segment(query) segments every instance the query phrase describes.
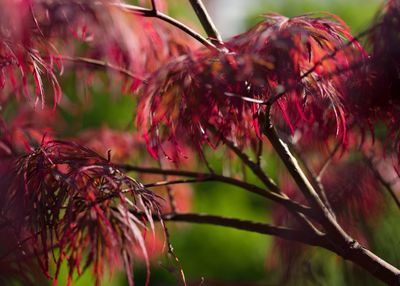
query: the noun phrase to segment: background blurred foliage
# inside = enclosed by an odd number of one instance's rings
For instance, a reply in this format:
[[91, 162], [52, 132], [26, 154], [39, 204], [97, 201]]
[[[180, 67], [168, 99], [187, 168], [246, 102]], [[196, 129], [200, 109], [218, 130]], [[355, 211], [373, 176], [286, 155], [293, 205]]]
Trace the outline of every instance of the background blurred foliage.
[[[282, 272], [267, 267], [267, 257], [275, 255], [271, 237], [213, 226], [168, 223], [172, 243], [187, 278], [191, 285], [282, 285]], [[65, 136], [87, 129], [107, 126], [114, 129], [131, 130], [135, 100], [127, 95], [116, 95], [98, 85], [90, 90], [90, 97], [78, 97], [82, 92], [77, 84], [78, 76], [72, 75], [62, 80], [65, 98], [73, 108], [66, 110], [60, 107], [64, 120], [68, 122], [68, 128], [62, 131]], [[260, 21], [260, 14], [274, 12], [289, 16], [311, 12], [325, 11], [339, 15], [352, 29], [354, 33], [366, 28], [382, 3], [378, 0], [303, 0], [267, 0], [258, 2], [257, 7], [242, 12], [246, 14], [245, 26], [249, 27]], [[232, 187], [215, 183], [207, 183], [194, 185], [193, 211], [252, 219], [258, 221], [271, 221], [271, 205], [253, 195], [245, 193]], [[354, 272], [349, 272], [351, 265], [343, 264], [340, 259], [323, 250], [312, 249], [293, 270], [292, 285], [379, 285], [363, 271], [354, 277]], [[399, 264], [400, 256], [391, 250], [399, 245], [400, 229], [397, 222], [398, 212], [388, 199], [388, 207], [380, 222], [376, 224], [377, 232], [384, 234], [376, 238], [371, 230], [372, 249], [393, 263]], [[166, 257], [160, 257], [153, 260], [152, 267], [151, 285], [177, 285], [179, 281], [179, 274]], [[192, 26], [199, 25], [186, 0], [170, 0], [170, 15]], [[224, 154], [217, 154], [210, 158], [210, 163], [217, 172], [224, 172]], [[127, 285], [123, 274], [115, 273], [112, 278], [103, 280], [105, 286]], [[264, 158], [263, 165], [271, 176], [275, 178], [276, 158]], [[135, 274], [137, 285], [143, 285], [145, 277], [145, 268], [136, 267]], [[77, 286], [93, 285], [89, 269], [88, 273], [75, 282]], [[213, 14], [223, 18], [225, 11], [213, 11]], [[248, 180], [252, 182], [256, 179], [246, 172]], [[233, 164], [231, 168], [242, 168]], [[62, 286], [67, 281], [59, 281]]]
[[247, 22], [248, 26], [251, 26], [258, 21], [256, 16], [265, 13], [276, 12], [289, 17], [312, 12], [327, 12], [335, 14], [341, 17], [354, 33], [361, 31], [367, 27], [381, 6], [383, 1], [381, 0], [285, 0], [281, 1], [267, 0], [261, 0], [256, 10], [250, 13]]

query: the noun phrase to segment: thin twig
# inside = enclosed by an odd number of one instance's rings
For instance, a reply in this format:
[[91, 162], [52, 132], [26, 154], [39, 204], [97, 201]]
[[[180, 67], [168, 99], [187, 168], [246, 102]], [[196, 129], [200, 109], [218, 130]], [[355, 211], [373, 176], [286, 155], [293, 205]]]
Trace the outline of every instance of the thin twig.
[[311, 209], [320, 214], [319, 221], [327, 232], [332, 236], [335, 246], [339, 249], [346, 249], [346, 245], [352, 240], [341, 227], [336, 220], [328, 208], [321, 199], [317, 192], [304, 173], [296, 159], [290, 151], [286, 143], [283, 142], [279, 137], [274, 127], [271, 122], [269, 111], [265, 118], [265, 122], [262, 128], [263, 134], [267, 137], [278, 156], [280, 157], [286, 168], [309, 203], [310, 203]]
[[[222, 216], [199, 213], [170, 213], [159, 216], [153, 216], [153, 220], [162, 222], [169, 221], [184, 222], [202, 224], [206, 224], [218, 226], [223, 226], [246, 231], [262, 234], [276, 236], [283, 239], [307, 244], [309, 245], [320, 246], [333, 251], [333, 250], [330, 244], [326, 239], [325, 234], [317, 234], [313, 232], [306, 231], [279, 226], [274, 226], [270, 224], [235, 218], [231, 218]], [[141, 215], [135, 210], [129, 210], [135, 215]]]
[[366, 155], [364, 155], [364, 160], [369, 168], [370, 168], [374, 175], [381, 184], [387, 191], [390, 195], [399, 209], [400, 209], [400, 201], [399, 199], [392, 188], [391, 184], [386, 181], [375, 167], [372, 161], [372, 158], [371, 158]]
[[207, 169], [210, 173], [215, 173], [215, 172], [210, 163], [207, 159], [206, 154], [205, 154], [203, 149], [200, 147], [198, 148], [199, 154], [200, 156], [203, 161], [204, 162]]
[[223, 46], [223, 42], [222, 38], [217, 29], [201, 0], [189, 0], [190, 3], [204, 29], [212, 43], [213, 43], [217, 46]]
[[112, 6], [123, 9], [123, 10], [138, 16], [147, 17], [157, 18], [176, 27], [195, 39], [202, 44], [208, 48], [214, 50], [219, 50], [213, 43], [205, 38], [197, 32], [182, 23], [171, 17], [157, 10], [145, 8], [133, 5], [122, 3], [111, 3]]
[[174, 221], [195, 223], [204, 224], [208, 224], [228, 227], [257, 233], [276, 236], [283, 239], [324, 247], [329, 247], [329, 245], [324, 239], [323, 235], [316, 235], [312, 233], [285, 227], [273, 226], [269, 224], [234, 218], [230, 218], [206, 214], [198, 214], [188, 213], [184, 214], [178, 213], [180, 214], [171, 214], [163, 215], [162, 218], [165, 221]]
[[282, 205], [309, 231], [316, 234], [322, 234], [307, 217], [313, 218], [318, 221], [318, 216], [316, 216], [311, 212], [308, 211], [308, 207], [300, 204], [292, 200], [278, 189], [277, 192], [270, 192], [260, 188], [258, 186], [242, 181], [229, 177], [218, 175], [214, 173], [209, 174], [175, 170], [165, 170], [150, 168], [145, 168], [127, 165], [119, 167], [128, 171], [133, 171], [146, 173], [167, 174], [196, 178], [197, 182], [212, 181], [217, 181], [233, 185], [262, 196], [263, 197]]
[[[269, 178], [261, 168], [260, 164], [254, 162], [250, 159], [248, 155], [241, 150], [231, 141], [225, 137], [219, 134], [222, 141], [240, 158], [242, 162], [248, 166], [252, 171], [264, 184], [271, 192], [276, 193], [290, 200], [285, 194], [281, 192], [278, 186], [274, 183], [272, 179]], [[305, 227], [310, 231], [319, 234], [320, 232], [306, 216], [292, 208], [286, 207], [289, 212]], [[208, 126], [210, 130], [218, 134], [218, 133], [212, 126]]]
[[156, 0], [151, 0], [152, 9], [153, 11], [157, 11], [157, 9]]
[[[320, 179], [319, 174], [317, 176], [314, 172], [310, 167], [301, 152], [298, 152], [295, 147], [291, 143], [290, 146], [290, 150], [292, 151], [303, 167], [305, 172], [310, 180], [313, 186], [317, 192], [323, 202], [327, 207], [335, 219], [336, 217], [335, 213], [328, 199], [323, 185]], [[337, 151], [333, 151], [331, 154], [335, 152]]]
[[[245, 231], [267, 235], [275, 236], [287, 240], [306, 244], [309, 245], [318, 246], [334, 251], [324, 235], [317, 235], [311, 232], [310, 232], [278, 226], [274, 226], [269, 224], [234, 218], [230, 218], [221, 216], [205, 214], [191, 213], [170, 213], [160, 216], [154, 216], [154, 221], [167, 221], [182, 222], [213, 225], [218, 226], [222, 226]], [[33, 237], [29, 237], [19, 243], [26, 243]], [[173, 257], [177, 258], [170, 245], [168, 245], [170, 252], [171, 248]], [[137, 211], [131, 210], [131, 212], [137, 215]]]
[[144, 184], [142, 185], [146, 188], [159, 187], [174, 185], [179, 184], [201, 183], [202, 182], [213, 181], [213, 179], [211, 178], [202, 178], [198, 179], [188, 179], [170, 180], [159, 181], [157, 182]]
[[256, 152], [256, 164], [261, 167], [261, 161], [263, 153], [263, 142], [260, 138], [260, 140], [258, 140], [258, 144]]
[[200, 181], [200, 182], [206, 180], [212, 181], [216, 181], [224, 183], [238, 187], [261, 196], [284, 206], [289, 210], [290, 210], [302, 213], [310, 217], [317, 219], [319, 217], [316, 217], [309, 207], [300, 204], [290, 199], [282, 194], [275, 193], [267, 191], [255, 185], [245, 182], [241, 181], [237, 179], [216, 174], [203, 173], [199, 172], [195, 172], [179, 170], [172, 170], [156, 168], [149, 168], [137, 166], [130, 165], [126, 164], [127, 165], [119, 165], [118, 167], [126, 171], [130, 171], [142, 173], [161, 174], [180, 176], [185, 177], [194, 178]]
[[320, 181], [323, 175], [331, 163], [334, 157], [339, 149], [341, 145], [341, 142], [338, 142], [335, 146], [333, 150], [330, 153], [328, 157], [323, 165], [317, 173], [316, 179], [319, 181]]
[[[169, 255], [173, 258], [175, 264], [178, 266], [181, 280], [183, 285], [186, 286], [187, 286], [186, 280], [182, 265], [181, 264], [177, 255], [176, 255], [172, 245], [170, 241], [170, 236], [169, 231], [165, 225], [163, 225], [163, 230], [164, 228], [166, 242]], [[175, 212], [172, 214], [176, 214]]]
[[130, 71], [119, 66], [114, 65], [108, 62], [96, 59], [84, 57], [75, 57], [67, 56], [61, 55], [63, 56], [58, 56], [59, 59], [63, 61], [67, 61], [85, 65], [102, 68], [107, 68], [132, 78], [140, 81], [145, 84], [147, 84], [147, 80], [142, 77], [138, 75], [133, 73]]
[[242, 151], [231, 141], [226, 138], [222, 139], [226, 146], [228, 146], [242, 161], [244, 163], [249, 167], [252, 171], [264, 184], [269, 190], [276, 193], [280, 193], [280, 191], [278, 187], [273, 180], [266, 175], [263, 171], [258, 164], [252, 161], [247, 154]]
[[246, 102], [254, 103], [259, 104], [267, 104], [267, 101], [254, 98], [240, 95], [235, 93], [229, 92], [224, 92], [224, 96], [225, 95], [229, 97], [238, 98]]
[[[173, 193], [173, 191], [170, 185], [172, 184], [164, 184], [164, 186], [166, 186], [167, 191], [168, 199], [171, 209], [172, 212], [175, 213], [176, 213], [177, 210], [176, 203]], [[163, 169], [163, 165], [161, 160], [160, 159], [158, 160], [160, 169]], [[165, 181], [168, 181], [168, 176], [165, 174], [161, 175], [163, 176]]]
[[278, 186], [274, 183], [272, 179], [267, 176], [258, 164], [252, 161], [247, 154], [242, 151], [239, 147], [235, 145], [235, 143], [228, 139], [217, 131], [213, 126], [208, 126], [208, 129], [219, 137], [222, 142], [240, 158], [242, 162], [246, 164], [252, 171], [263, 183], [270, 191], [276, 193], [280, 193]]

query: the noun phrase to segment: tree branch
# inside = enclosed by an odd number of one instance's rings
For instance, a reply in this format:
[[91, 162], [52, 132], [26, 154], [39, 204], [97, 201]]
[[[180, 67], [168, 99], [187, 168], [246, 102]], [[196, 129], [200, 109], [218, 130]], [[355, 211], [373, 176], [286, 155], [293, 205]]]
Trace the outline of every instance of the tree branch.
[[287, 146], [278, 136], [271, 122], [268, 114], [266, 120], [266, 124], [263, 129], [263, 132], [268, 139], [296, 183], [311, 205], [312, 210], [320, 213], [321, 217], [319, 221], [326, 231], [326, 237], [330, 245], [330, 250], [334, 252], [343, 258], [350, 260], [363, 268], [380, 280], [390, 285], [400, 285], [400, 270], [393, 266], [363, 247], [343, 230], [324, 204], [313, 187], [304, 174], [293, 155], [290, 152]]
[[316, 246], [320, 246], [325, 248], [329, 247], [324, 238], [324, 236], [319, 236], [312, 233], [283, 227], [273, 226], [268, 224], [233, 218], [230, 218], [205, 214], [196, 214], [190, 213], [182, 214], [178, 213], [176, 214], [171, 214], [163, 215], [162, 218], [165, 221], [174, 221], [204, 224], [208, 224], [228, 227], [236, 229], [268, 235], [272, 235], [286, 240], [293, 241]]
[[172, 185], [181, 184], [199, 183], [204, 182], [211, 181], [214, 179], [208, 178], [203, 178], [201, 179], [188, 179], [172, 180], [168, 180], [160, 181], [152, 183], [143, 184], [144, 188], [160, 187]]
[[[243, 163], [247, 165], [252, 171], [264, 184], [270, 191], [277, 194], [290, 200], [285, 194], [281, 192], [279, 188], [265, 173], [261, 168], [259, 164], [255, 163], [250, 159], [248, 155], [241, 150], [230, 140], [218, 133], [213, 126], [208, 126], [208, 129], [212, 132], [218, 135], [223, 142], [241, 159]], [[308, 230], [317, 234], [321, 233], [312, 223], [307, 217], [292, 208], [287, 207], [287, 210]]]
[[133, 5], [122, 3], [111, 3], [112, 6], [119, 8], [125, 11], [138, 16], [147, 17], [157, 18], [176, 27], [195, 39], [202, 44], [208, 48], [212, 50], [218, 50], [218, 48], [210, 41], [206, 39], [201, 35], [197, 32], [182, 23], [171, 17], [153, 8], [149, 9]]
[[[168, 198], [171, 209], [173, 213], [176, 213], [177, 209], [176, 202], [174, 196], [173, 191], [170, 185], [172, 185], [167, 183], [163, 185], [166, 186]], [[160, 169], [163, 169], [163, 166], [162, 162], [159, 157], [158, 161]], [[163, 177], [166, 182], [168, 182], [168, 176], [165, 174], [163, 174]]]
[[217, 135], [221, 141], [239, 157], [245, 165], [247, 165], [252, 171], [263, 183], [269, 190], [275, 193], [281, 193], [278, 187], [264, 172], [257, 163], [253, 162], [246, 153], [239, 149], [239, 147], [235, 145], [235, 143], [225, 137], [217, 131], [214, 127], [210, 125], [206, 128], [209, 130], [213, 133]]
[[226, 138], [222, 136], [220, 136], [220, 138], [228, 148], [232, 150], [252, 171], [263, 183], [269, 190], [275, 193], [281, 193], [277, 185], [273, 182], [271, 178], [268, 177], [260, 167], [260, 166], [251, 160], [248, 155], [238, 148], [233, 142]]
[[222, 46], [223, 44], [222, 38], [214, 24], [205, 7], [201, 0], [189, 0], [190, 3], [204, 29], [212, 43], [216, 45], [217, 46]]
[[156, 0], [151, 0], [152, 9], [153, 11], [157, 11], [157, 9]]
[[[307, 163], [306, 159], [302, 156], [301, 152], [297, 151], [294, 145], [290, 144], [291, 149], [294, 154], [300, 162], [303, 167], [306, 174], [311, 181], [312, 185], [313, 186], [323, 202], [334, 217], [335, 218], [336, 218], [335, 214], [328, 199], [323, 185], [320, 179], [321, 170], [317, 176], [312, 169], [311, 169]], [[330, 158], [336, 151], [336, 147], [335, 150], [330, 153]], [[340, 147], [340, 144], [336, 145]]]
[[341, 144], [339, 141], [334, 148], [330, 153], [328, 157], [318, 172], [316, 177], [318, 181], [320, 181], [324, 173], [332, 162], [333, 159], [339, 149], [341, 145]]
[[84, 65], [91, 66], [99, 68], [103, 68], [110, 69], [116, 72], [120, 73], [124, 75], [140, 81], [146, 84], [148, 82], [144, 78], [140, 76], [135, 74], [128, 70], [118, 66], [109, 63], [105, 61], [103, 61], [96, 59], [84, 57], [74, 57], [61, 55], [63, 56], [61, 56], [56, 57], [63, 61], [67, 61], [76, 63]]
[[156, 168], [149, 168], [130, 165], [126, 164], [127, 165], [118, 165], [117, 167], [122, 169], [126, 171], [131, 171], [141, 173], [162, 174], [179, 176], [193, 178], [199, 182], [204, 181], [215, 181], [235, 186], [256, 194], [275, 202], [284, 206], [289, 210], [299, 212], [304, 214], [310, 217], [316, 218], [316, 215], [311, 211], [309, 207], [300, 204], [290, 199], [279, 194], [267, 191], [255, 185], [232, 178], [216, 174], [204, 173], [179, 170], [172, 170]]
[[305, 197], [314, 211], [319, 214], [319, 221], [327, 232], [332, 235], [333, 241], [338, 249], [345, 249], [348, 243], [352, 240], [341, 227], [327, 207], [323, 202], [299, 165], [295, 157], [293, 156], [288, 147], [279, 137], [270, 119], [269, 111], [265, 118], [265, 125], [261, 127], [263, 134], [267, 137], [278, 156], [280, 157], [286, 168]]
[[357, 265], [363, 268], [378, 279], [386, 283], [387, 285], [396, 286], [400, 285], [400, 270], [395, 267], [382, 259], [367, 249], [363, 247], [353, 240], [353, 242], [349, 245], [349, 249], [346, 255], [339, 253], [338, 254], [344, 258], [351, 261]]

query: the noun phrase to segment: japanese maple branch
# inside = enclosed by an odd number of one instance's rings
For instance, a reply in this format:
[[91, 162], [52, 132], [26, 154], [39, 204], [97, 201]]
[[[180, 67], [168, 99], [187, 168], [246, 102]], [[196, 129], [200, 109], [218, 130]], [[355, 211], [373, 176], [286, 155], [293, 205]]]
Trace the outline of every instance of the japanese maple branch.
[[338, 238], [342, 238], [346, 237], [345, 233], [337, 223], [327, 207], [323, 202], [303, 171], [295, 158], [290, 151], [286, 143], [283, 142], [279, 137], [270, 119], [269, 111], [265, 118], [265, 124], [262, 128], [263, 134], [267, 137], [277, 154], [281, 159], [290, 174], [307, 200], [310, 204], [311, 208], [318, 212], [321, 217], [324, 228]]
[[[174, 196], [173, 191], [170, 185], [172, 184], [165, 184], [164, 186], [166, 187], [167, 191], [168, 199], [171, 209], [173, 213], [176, 213], [176, 204]], [[160, 159], [158, 160], [160, 169], [163, 169], [163, 163]], [[168, 181], [168, 176], [165, 174], [163, 174], [164, 180], [167, 181]], [[156, 3], [152, 4], [155, 5], [155, 4]], [[155, 7], [154, 5], [153, 7]]]
[[[290, 150], [292, 150], [294, 154], [300, 162], [303, 167], [306, 174], [311, 181], [312, 184], [318, 194], [323, 202], [334, 217], [335, 217], [335, 214], [327, 197], [324, 187], [321, 182], [320, 177], [321, 172], [319, 172], [317, 176], [314, 172], [309, 166], [306, 160], [302, 154], [296, 150], [295, 146], [291, 145], [290, 146]], [[329, 158], [334, 155], [336, 152], [336, 147], [330, 154]], [[339, 146], [341, 145], [336, 145]]]
[[157, 10], [156, 0], [151, 0], [152, 10], [155, 11]]
[[290, 199], [279, 194], [267, 191], [255, 185], [245, 182], [233, 178], [211, 173], [207, 173], [195, 172], [179, 170], [172, 170], [156, 168], [149, 168], [137, 166], [129, 165], [128, 164], [116, 166], [126, 171], [131, 171], [141, 173], [161, 174], [179, 176], [192, 178], [198, 182], [207, 181], [215, 181], [224, 183], [238, 187], [250, 192], [261, 196], [284, 206], [288, 209], [302, 213], [310, 217], [316, 217], [310, 209], [309, 207], [300, 204]]
[[142, 185], [146, 188], [159, 187], [174, 185], [179, 184], [185, 184], [198, 183], [210, 181], [213, 181], [213, 179], [209, 178], [202, 178], [201, 180], [197, 179], [186, 179], [170, 180], [158, 181], [153, 183], [149, 183]]
[[[264, 184], [271, 192], [279, 194], [281, 196], [286, 198], [290, 200], [285, 194], [281, 192], [279, 188], [266, 174], [261, 168], [259, 164], [255, 163], [250, 159], [248, 155], [241, 150], [230, 140], [218, 133], [213, 126], [208, 126], [208, 129], [212, 132], [218, 135], [223, 142], [241, 159], [243, 163], [249, 167], [252, 171]], [[286, 208], [300, 223], [302, 225], [308, 230], [317, 234], [320, 234], [320, 232], [307, 217], [291, 208]]]
[[266, 175], [259, 165], [251, 160], [247, 154], [242, 151], [239, 147], [235, 145], [236, 144], [221, 134], [212, 126], [208, 126], [207, 128], [212, 132], [217, 135], [222, 142], [240, 158], [243, 163], [249, 167], [252, 171], [270, 191], [277, 193], [281, 193], [278, 187], [273, 181], [273, 180]]
[[215, 215], [191, 213], [175, 213], [171, 214], [166, 214], [161, 217], [164, 221], [173, 221], [206, 224], [229, 227], [231, 228], [268, 235], [272, 235], [287, 240], [299, 242], [301, 243], [329, 248], [330, 246], [325, 240], [323, 235], [316, 235], [312, 233], [284, 227], [274, 226], [268, 224], [234, 218], [229, 218]]
[[351, 237], [342, 229], [321, 199], [305, 175], [294, 157], [291, 153], [287, 146], [278, 136], [271, 122], [268, 114], [265, 119], [265, 126], [263, 126], [263, 133], [269, 140], [274, 149], [286, 167], [286, 168], [310, 204], [312, 209], [316, 212], [320, 214], [320, 222], [326, 232], [326, 237], [332, 247], [330, 249], [343, 258], [347, 259], [360, 266], [380, 280], [390, 285], [400, 285], [400, 270], [385, 261], [370, 251], [361, 246], [358, 242]]
[[261, 164], [261, 162], [263, 150], [263, 142], [264, 141], [260, 140], [258, 142], [256, 153], [256, 163], [259, 167]]
[[[275, 226], [269, 224], [240, 219], [206, 214], [190, 213], [171, 213], [169, 214], [165, 214], [160, 217], [156, 216], [152, 217], [156, 221], [166, 221], [183, 222], [227, 227], [240, 230], [267, 235], [271, 235], [287, 240], [315, 246], [319, 246], [328, 249], [332, 248], [327, 242], [324, 235], [317, 235], [313, 233], [298, 230], [285, 227]], [[18, 242], [18, 246], [26, 243], [33, 239], [33, 236]], [[16, 250], [14, 249], [1, 257], [0, 262]], [[32, 255], [25, 255], [23, 259], [28, 259], [36, 256]], [[135, 215], [141, 214], [134, 210], [130, 211]], [[19, 260], [9, 260], [8, 263], [12, 263]]]
[[317, 180], [320, 181], [324, 173], [332, 162], [333, 159], [336, 154], [340, 148], [341, 144], [339, 141], [335, 146], [333, 150], [330, 153], [328, 157], [325, 161], [321, 168], [320, 169], [317, 174]]
[[222, 46], [223, 44], [222, 38], [215, 26], [202, 1], [200, 0], [189, 0], [189, 1], [193, 8], [198, 18], [209, 38], [216, 46]]
[[121, 74], [140, 81], [143, 83], [147, 83], [146, 79], [140, 76], [135, 74], [130, 71], [119, 66], [114, 65], [108, 62], [86, 57], [76, 57], [66, 56], [62, 55], [57, 58], [63, 61], [66, 61], [93, 67], [99, 68], [110, 69]]
[[218, 50], [218, 48], [210, 41], [205, 38], [197, 32], [182, 23], [171, 17], [159, 11], [153, 5], [152, 9], [149, 9], [133, 5], [122, 3], [113, 3], [109, 4], [115, 7], [120, 8], [132, 14], [144, 17], [157, 18], [176, 27], [195, 39], [202, 44], [208, 48], [214, 50]]
[[170, 241], [170, 234], [168, 228], [166, 228], [164, 223], [163, 221], [161, 222], [165, 233], [165, 238], [167, 245], [168, 252], [171, 256], [173, 258], [174, 262], [178, 268], [180, 273], [180, 277], [183, 286], [187, 286], [186, 280], [182, 265], [181, 264], [178, 257], [175, 253], [174, 249]]

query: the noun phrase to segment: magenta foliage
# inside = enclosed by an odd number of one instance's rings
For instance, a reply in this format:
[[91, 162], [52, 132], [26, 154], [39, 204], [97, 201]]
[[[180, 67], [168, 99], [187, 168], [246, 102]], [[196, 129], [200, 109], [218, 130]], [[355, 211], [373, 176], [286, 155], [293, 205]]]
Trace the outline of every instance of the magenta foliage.
[[[75, 270], [79, 276], [88, 266], [93, 265], [93, 270], [96, 277], [96, 284], [100, 284], [100, 279], [104, 272], [104, 266], [115, 267], [124, 267], [129, 279], [129, 283], [133, 286], [132, 265], [138, 250], [148, 263], [144, 236], [149, 222], [153, 229], [153, 215], [160, 216], [158, 197], [147, 190], [138, 182], [125, 174], [106, 159], [86, 148], [74, 143], [59, 141], [49, 141], [34, 149], [31, 153], [14, 158], [14, 175], [3, 190], [2, 217], [14, 217], [15, 206], [19, 204], [18, 212], [22, 220], [18, 227], [19, 238], [28, 237], [21, 250], [27, 248], [38, 260], [40, 267], [49, 277], [53, 276], [55, 285], [63, 261], [67, 261], [69, 272], [69, 280], [71, 280]], [[53, 259], [57, 266], [54, 275], [49, 274], [49, 262]], [[24, 257], [17, 249], [15, 256]]]
[[321, 132], [332, 132], [332, 121], [336, 126], [336, 133], [344, 136], [346, 132], [346, 120], [343, 95], [345, 88], [345, 77], [351, 75], [350, 67], [353, 62], [362, 59], [362, 50], [357, 43], [348, 46], [346, 42], [352, 39], [346, 27], [333, 19], [302, 16], [289, 19], [278, 15], [267, 15], [264, 21], [249, 31], [226, 42], [229, 52], [200, 51], [177, 58], [166, 65], [153, 75], [144, 89], [140, 104], [137, 123], [147, 139], [149, 148], [153, 156], [157, 156], [157, 150], [167, 140], [176, 143], [184, 137], [197, 144], [208, 142], [214, 145], [218, 143], [218, 137], [214, 141], [208, 127], [213, 126], [222, 135], [243, 146], [260, 134], [260, 119], [266, 110], [266, 105], [273, 103], [273, 114], [285, 120], [292, 130], [315, 123], [319, 123]]
[[400, 88], [400, 81], [399, 77], [400, 67], [400, 51], [398, 48], [400, 44], [400, 1], [396, 0], [391, 0], [386, 2], [383, 10], [370, 29], [368, 43], [371, 49], [371, 55], [369, 59], [355, 74], [348, 84], [349, 94], [347, 107], [358, 125], [372, 129], [377, 122], [383, 122], [388, 129], [386, 138], [390, 143], [385, 147], [395, 147], [398, 155], [400, 149], [398, 132], [400, 124], [399, 117], [400, 100], [399, 96]]
[[[284, 194], [306, 204], [290, 181], [286, 186], [275, 186], [263, 172], [261, 163], [262, 151], [262, 132], [269, 118], [281, 137], [302, 135], [297, 141], [309, 161], [323, 154], [315, 146], [327, 147], [334, 136], [353, 146], [357, 140], [346, 138], [346, 134], [357, 137], [359, 133], [346, 132], [352, 124], [371, 125], [382, 119], [396, 136], [399, 125], [399, 43], [400, 6], [396, 0], [389, 1], [370, 37], [372, 51], [370, 59], [340, 19], [332, 15], [308, 15], [290, 18], [274, 14], [266, 15], [263, 21], [247, 32], [227, 40], [220, 48], [200, 49], [186, 36], [175, 36], [175, 27], [133, 14], [161, 18], [159, 12], [106, 0], [100, 1], [0, 1], [0, 88], [3, 94], [23, 94], [30, 98], [29, 86], [35, 86], [36, 101], [44, 103], [49, 89], [54, 96], [54, 104], [59, 103], [62, 95], [56, 72], [62, 73], [64, 61], [96, 68], [104, 68], [122, 74], [129, 92], [140, 92], [136, 122], [152, 156], [158, 159], [163, 154], [177, 164], [188, 144], [200, 150], [205, 143], [215, 148], [222, 141], [228, 142], [234, 153], [268, 186], [276, 193], [275, 199], [285, 200]], [[56, 284], [63, 262], [68, 266], [68, 282], [92, 265], [98, 285], [106, 267], [124, 267], [131, 286], [134, 281], [132, 272], [133, 260], [137, 257], [144, 257], [149, 268], [145, 237], [148, 224], [154, 232], [153, 217], [161, 220], [159, 198], [115, 165], [92, 150], [75, 143], [51, 140], [49, 135], [38, 141], [48, 123], [47, 115], [31, 123], [32, 129], [21, 133], [22, 121], [34, 121], [29, 113], [20, 108], [12, 123], [12, 133], [1, 130], [0, 147], [0, 188], [3, 193], [0, 199], [0, 233], [18, 242], [2, 243], [10, 256], [25, 269], [24, 258], [35, 257], [39, 267]], [[352, 233], [355, 218], [379, 213], [383, 198], [376, 179], [366, 166], [350, 160], [327, 171], [321, 181], [338, 221]], [[120, 162], [137, 154], [142, 142], [133, 136], [98, 130], [81, 135], [80, 140], [105, 153], [110, 143], [116, 149], [115, 156]], [[278, 209], [275, 222], [299, 229], [297, 221]], [[254, 163], [240, 149], [249, 146], [256, 150], [258, 163]], [[226, 181], [244, 183], [237, 179], [221, 177]], [[274, 146], [272, 131], [265, 132]], [[15, 271], [0, 264], [0, 271]], [[49, 273], [53, 262], [56, 266], [55, 273]], [[363, 233], [353, 233], [363, 241]], [[300, 256], [303, 251], [294, 247]], [[282, 187], [282, 194], [274, 189]], [[321, 222], [311, 218], [317, 226]]]
[[12, 92], [19, 94], [21, 90], [26, 97], [30, 97], [29, 80], [33, 80], [35, 87], [36, 101], [41, 100], [44, 105], [45, 100], [44, 83], [42, 79], [44, 74], [52, 86], [54, 93], [54, 103], [58, 103], [61, 97], [61, 90], [54, 69], [54, 57], [55, 51], [53, 46], [47, 43], [38, 26], [33, 15], [32, 8], [33, 2], [29, 0], [19, 1], [0, 1], [0, 90], [4, 88], [7, 79]]
[[[109, 0], [91, 1], [74, 0], [70, 1], [42, 1], [34, 0], [12, 1], [1, 0], [0, 5], [0, 91], [6, 93], [21, 94], [30, 99], [34, 93], [36, 103], [41, 102], [43, 109], [48, 94], [53, 94], [53, 105], [60, 103], [62, 93], [58, 79], [58, 74], [62, 74], [66, 66], [77, 57], [87, 57], [128, 70], [133, 78], [124, 79], [130, 87], [130, 91], [135, 91], [148, 73], [153, 71], [169, 59], [190, 50], [198, 45], [186, 35], [173, 33], [170, 26], [135, 16], [127, 10], [117, 8], [118, 3]], [[97, 65], [81, 61], [90, 67]], [[161, 52], [157, 47], [164, 46]], [[33, 85], [35, 90], [30, 90]]]

